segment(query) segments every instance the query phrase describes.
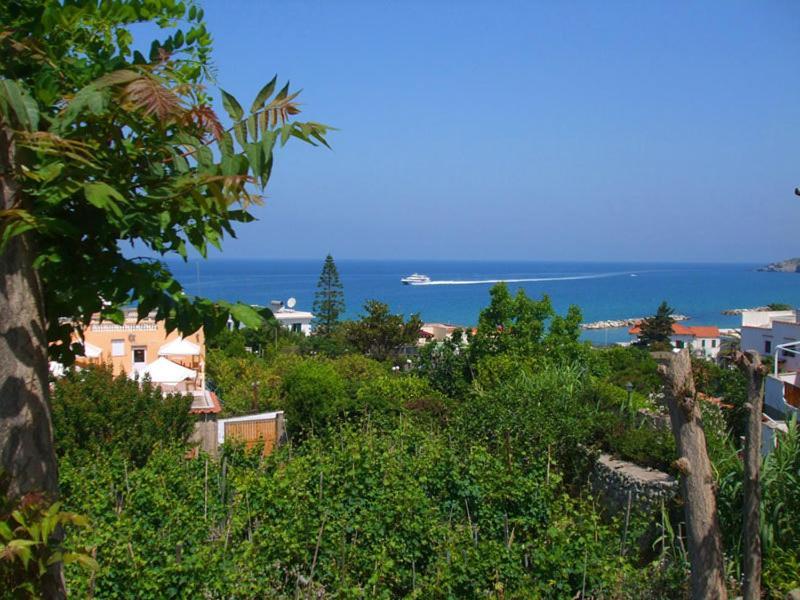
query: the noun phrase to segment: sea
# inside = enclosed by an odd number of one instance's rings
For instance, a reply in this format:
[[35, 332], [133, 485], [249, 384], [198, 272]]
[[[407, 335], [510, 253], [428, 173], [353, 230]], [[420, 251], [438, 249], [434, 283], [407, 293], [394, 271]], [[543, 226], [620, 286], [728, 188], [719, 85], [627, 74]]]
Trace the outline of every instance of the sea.
[[[387, 303], [393, 312], [405, 314], [419, 313], [423, 321], [451, 323], [464, 326], [476, 325], [480, 311], [489, 303], [489, 291], [494, 282], [506, 281], [513, 292], [520, 287], [532, 298], [548, 295], [557, 311], [563, 314], [572, 303], [582, 310], [584, 322], [641, 317], [653, 314], [661, 301], [666, 300], [678, 313], [690, 316], [689, 325], [715, 325], [726, 328], [739, 327], [740, 317], [721, 314], [726, 309], [754, 307], [776, 302], [800, 306], [800, 273], [759, 272], [756, 264], [729, 264], [642, 263], [404, 260], [336, 260], [344, 290], [347, 319], [362, 315], [365, 301], [375, 299]], [[215, 259], [168, 263], [174, 274], [188, 293], [209, 298], [266, 305], [272, 300], [296, 298], [296, 309], [311, 310], [323, 260], [235, 259]], [[599, 345], [628, 341], [627, 328], [583, 331], [583, 338]], [[425, 274], [431, 278], [431, 285], [402, 285], [400, 279], [413, 273]]]

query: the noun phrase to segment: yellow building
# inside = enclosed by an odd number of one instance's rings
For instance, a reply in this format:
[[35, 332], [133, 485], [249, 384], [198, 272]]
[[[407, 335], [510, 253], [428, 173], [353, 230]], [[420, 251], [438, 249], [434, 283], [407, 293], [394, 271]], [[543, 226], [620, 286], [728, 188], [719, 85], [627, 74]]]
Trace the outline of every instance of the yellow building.
[[220, 411], [219, 403], [214, 394], [205, 390], [205, 355], [204, 334], [202, 328], [189, 336], [181, 337], [177, 331], [167, 332], [163, 321], [156, 321], [154, 313], [139, 321], [136, 308], [126, 310], [124, 324], [118, 324], [100, 320], [97, 314], [84, 331], [85, 354], [75, 359], [78, 366], [93, 364], [109, 364], [116, 375], [125, 372], [131, 378], [148, 378], [166, 393], [180, 392], [194, 396], [192, 411], [202, 413], [215, 413]]

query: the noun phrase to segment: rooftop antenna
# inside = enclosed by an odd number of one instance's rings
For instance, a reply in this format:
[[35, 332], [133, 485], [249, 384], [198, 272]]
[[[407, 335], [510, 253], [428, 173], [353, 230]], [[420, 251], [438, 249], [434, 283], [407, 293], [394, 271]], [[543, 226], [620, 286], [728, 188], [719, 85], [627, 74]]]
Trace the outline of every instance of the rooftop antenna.
[[293, 309], [294, 308], [296, 304], [296, 299], [293, 297], [291, 297], [287, 300], [286, 305], [289, 309]]

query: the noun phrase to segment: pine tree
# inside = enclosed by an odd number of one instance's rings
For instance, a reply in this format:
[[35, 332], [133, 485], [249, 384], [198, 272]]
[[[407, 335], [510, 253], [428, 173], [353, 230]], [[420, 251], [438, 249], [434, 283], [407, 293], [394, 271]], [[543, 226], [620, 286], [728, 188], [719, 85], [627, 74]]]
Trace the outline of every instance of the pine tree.
[[325, 260], [318, 283], [313, 309], [315, 314], [315, 328], [318, 335], [326, 335], [332, 332], [337, 326], [339, 317], [345, 310], [343, 287], [333, 258], [329, 253]]
[[657, 310], [656, 314], [643, 320], [640, 324], [637, 345], [647, 347], [671, 345], [672, 326], [675, 322], [673, 315], [674, 311], [667, 303], [666, 301], [662, 301]]

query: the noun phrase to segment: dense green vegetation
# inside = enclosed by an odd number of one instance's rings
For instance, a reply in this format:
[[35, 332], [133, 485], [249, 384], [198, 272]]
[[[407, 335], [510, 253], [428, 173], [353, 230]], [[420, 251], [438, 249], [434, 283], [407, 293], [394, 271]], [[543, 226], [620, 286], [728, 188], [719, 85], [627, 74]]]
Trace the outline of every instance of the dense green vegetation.
[[[685, 597], [688, 566], [680, 537], [682, 512], [673, 505], [651, 515], [634, 511], [629, 521], [605, 514], [587, 485], [588, 472], [599, 450], [668, 471], [675, 456], [671, 433], [650, 428], [637, 411], [656, 410], [659, 385], [654, 361], [639, 348], [595, 350], [577, 340], [578, 316], [555, 316], [548, 301], [508, 296], [502, 286], [494, 291], [476, 334], [425, 347], [408, 374], [353, 351], [341, 355], [303, 354], [303, 344], [287, 335], [265, 356], [241, 351], [244, 337], [258, 338], [259, 331], [224, 332], [211, 341], [208, 362], [229, 414], [267, 408], [285, 410], [291, 441], [266, 458], [231, 445], [217, 458], [186, 459], [186, 426], [174, 421], [175, 399], [150, 408], [153, 422], [171, 423], [149, 439], [144, 455], [139, 438], [150, 434], [108, 403], [146, 407], [155, 396], [99, 369], [70, 376], [55, 386], [56, 433], [61, 453], [61, 482], [67, 509], [88, 516], [92, 527], [73, 531], [67, 541], [75, 549], [92, 548], [100, 569], [94, 573], [76, 564], [67, 566], [69, 588], [78, 598], [91, 592], [97, 597], [238, 597], [326, 595], [338, 597], [572, 597], [579, 593], [608, 598]], [[797, 524], [782, 507], [796, 507], [799, 446], [794, 428], [787, 442], [765, 462], [765, 587], [777, 596], [798, 582], [790, 568], [800, 541]], [[741, 471], [730, 423], [717, 406], [707, 405], [704, 416], [710, 455], [718, 471], [720, 511], [733, 590], [739, 568]], [[702, 363], [695, 366], [700, 389], [733, 396], [741, 391], [739, 374]], [[88, 442], [105, 436], [109, 444]], [[630, 393], [619, 384], [633, 383]]]
[[[600, 451], [673, 472], [674, 443], [670, 432], [652, 428], [640, 411], [657, 412], [660, 384], [653, 359], [640, 348], [594, 349], [578, 340], [579, 313], [555, 316], [547, 300], [508, 295], [502, 286], [495, 289], [475, 335], [456, 332], [449, 341], [425, 346], [407, 373], [353, 351], [328, 356], [284, 332], [269, 352], [259, 353], [253, 345], [266, 330], [223, 332], [210, 340], [209, 367], [229, 415], [271, 408], [285, 410], [291, 441], [267, 457], [229, 445], [216, 457], [189, 458], [187, 402], [95, 368], [71, 374], [55, 384], [54, 413], [65, 515], [83, 514], [92, 526], [69, 529], [65, 551], [78, 558], [66, 567], [68, 586], [75, 597], [142, 598], [179, 597], [241, 598], [309, 596], [411, 598], [534, 597], [678, 598], [687, 596], [687, 560], [682, 539], [682, 512], [678, 504], [647, 512], [634, 509], [631, 516], [607, 514], [588, 485], [588, 473]], [[797, 509], [800, 441], [796, 426], [765, 462], [763, 484], [765, 590], [776, 598], [798, 584], [797, 553], [800, 543]], [[704, 426], [718, 482], [718, 498], [731, 591], [739, 589], [742, 469], [738, 455], [735, 412], [704, 404]], [[736, 406], [743, 400], [741, 374], [699, 361], [694, 365], [698, 389]]]

